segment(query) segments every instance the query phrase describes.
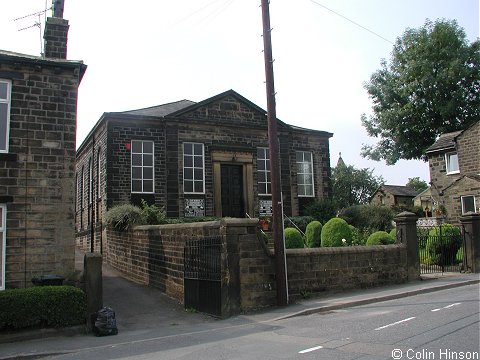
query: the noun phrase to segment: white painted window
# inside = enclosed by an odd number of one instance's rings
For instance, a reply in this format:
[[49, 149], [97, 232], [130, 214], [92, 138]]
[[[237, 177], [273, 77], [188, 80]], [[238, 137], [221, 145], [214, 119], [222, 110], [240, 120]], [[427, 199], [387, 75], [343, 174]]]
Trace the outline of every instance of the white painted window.
[[461, 172], [459, 171], [458, 154], [456, 153], [447, 153], [445, 156], [446, 166], [446, 170], [447, 174], [453, 174]]
[[11, 95], [11, 82], [8, 80], [0, 79], [0, 153], [7, 153], [9, 149], [9, 135], [10, 117]]
[[205, 176], [204, 165], [204, 144], [200, 143], [191, 143], [185, 142], [183, 145], [183, 181], [184, 193], [189, 194], [203, 194], [205, 189], [204, 180]]
[[468, 212], [476, 212], [476, 205], [475, 196], [471, 195], [469, 196], [461, 196], [462, 214], [462, 215], [467, 213]]
[[296, 153], [297, 176], [298, 197], [313, 197], [314, 195], [313, 165], [312, 152], [298, 151]]
[[5, 252], [6, 254], [6, 204], [0, 204], [0, 290], [5, 290], [5, 267], [6, 257]]
[[131, 140], [131, 189], [132, 193], [154, 193], [154, 141]]
[[258, 185], [258, 191], [259, 195], [271, 195], [271, 174], [270, 169], [269, 148], [257, 148], [257, 163]]

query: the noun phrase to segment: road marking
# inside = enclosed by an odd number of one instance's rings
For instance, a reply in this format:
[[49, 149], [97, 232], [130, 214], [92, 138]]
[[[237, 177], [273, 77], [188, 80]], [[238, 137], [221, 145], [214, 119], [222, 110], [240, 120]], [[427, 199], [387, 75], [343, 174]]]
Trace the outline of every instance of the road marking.
[[409, 321], [414, 319], [417, 317], [412, 317], [408, 318], [392, 323], [386, 325], [375, 329], [376, 331], [381, 330], [388, 327], [392, 326]]
[[448, 305], [443, 308], [446, 309], [462, 304], [460, 303], [454, 303], [449, 305]]
[[436, 312], [441, 310], [441, 308], [436, 308], [438, 309], [432, 309], [431, 312]]
[[323, 346], [316, 346], [318, 347], [314, 347], [300, 351], [299, 350], [299, 354], [303, 354], [315, 351], [323, 348]]

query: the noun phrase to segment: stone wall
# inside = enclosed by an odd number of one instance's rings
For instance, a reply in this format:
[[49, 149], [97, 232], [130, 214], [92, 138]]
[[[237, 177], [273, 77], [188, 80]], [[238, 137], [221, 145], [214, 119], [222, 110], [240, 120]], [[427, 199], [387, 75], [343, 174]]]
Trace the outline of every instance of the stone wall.
[[[248, 311], [276, 304], [276, 293], [275, 270], [273, 254], [262, 240], [255, 219], [224, 219], [220, 221], [203, 223], [136, 227], [132, 232], [127, 233], [108, 230], [108, 248], [104, 256], [109, 264], [121, 272], [127, 278], [138, 283], [158, 288], [183, 303], [183, 250], [186, 239], [199, 238], [206, 236], [221, 235], [224, 246], [224, 252], [222, 256], [222, 314], [228, 315], [242, 311]], [[385, 246], [329, 248], [286, 250], [289, 291], [291, 299], [299, 298], [303, 293], [312, 293], [379, 286], [405, 282], [408, 278], [407, 259], [407, 248], [405, 243]]]
[[457, 151], [459, 155], [459, 165], [462, 175], [478, 175], [480, 171], [480, 124], [479, 120], [470, 127], [459, 136], [457, 140]]

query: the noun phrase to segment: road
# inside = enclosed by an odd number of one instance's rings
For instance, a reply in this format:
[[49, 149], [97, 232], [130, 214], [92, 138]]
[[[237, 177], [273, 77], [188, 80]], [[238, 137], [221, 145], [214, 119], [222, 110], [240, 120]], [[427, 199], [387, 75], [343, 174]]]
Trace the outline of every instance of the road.
[[370, 360], [383, 359], [479, 359], [479, 285], [471, 285], [462, 287], [335, 311], [261, 323], [237, 319], [209, 323], [195, 331], [178, 335], [124, 342], [120, 344], [81, 349], [75, 352], [49, 357], [56, 360], [99, 359], [133, 359], [138, 360], [167, 359], [235, 359], [366, 359]]

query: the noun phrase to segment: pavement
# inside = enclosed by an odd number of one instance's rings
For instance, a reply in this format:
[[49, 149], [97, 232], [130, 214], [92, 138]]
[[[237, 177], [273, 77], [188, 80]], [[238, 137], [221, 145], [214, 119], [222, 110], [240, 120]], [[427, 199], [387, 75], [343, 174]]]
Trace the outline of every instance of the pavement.
[[[96, 337], [85, 332], [85, 327], [81, 326], [65, 329], [50, 329], [21, 331], [10, 333], [0, 332], [0, 360], [9, 359], [36, 358], [48, 355], [74, 352], [82, 349], [109, 346], [126, 343], [147, 341], [149, 339], [163, 338], [188, 333], [201, 332], [219, 328], [260, 323], [270, 323], [292, 317], [330, 311], [421, 294], [457, 287], [480, 283], [480, 274], [458, 273], [439, 273], [423, 275], [421, 280], [392, 286], [348, 291], [336, 293], [327, 293], [298, 301], [285, 307], [274, 307], [251, 313], [243, 314], [226, 319], [218, 319], [204, 314], [186, 311], [182, 305], [168, 297], [159, 290], [136, 284], [122, 278], [120, 274], [104, 263], [103, 270], [103, 292], [104, 306], [110, 306], [116, 313], [118, 336]], [[83, 266], [83, 253], [77, 251], [76, 264], [80, 270]]]

